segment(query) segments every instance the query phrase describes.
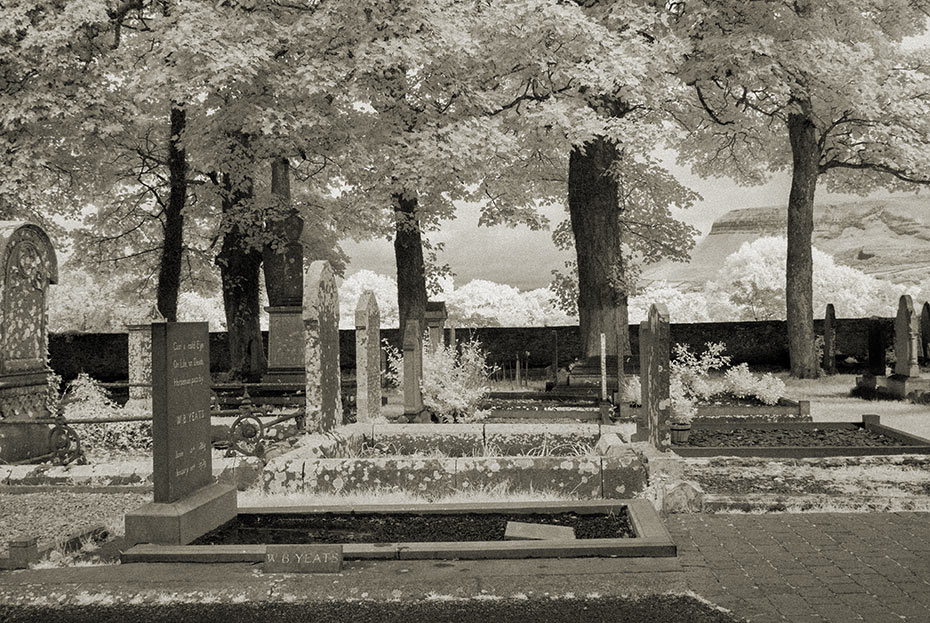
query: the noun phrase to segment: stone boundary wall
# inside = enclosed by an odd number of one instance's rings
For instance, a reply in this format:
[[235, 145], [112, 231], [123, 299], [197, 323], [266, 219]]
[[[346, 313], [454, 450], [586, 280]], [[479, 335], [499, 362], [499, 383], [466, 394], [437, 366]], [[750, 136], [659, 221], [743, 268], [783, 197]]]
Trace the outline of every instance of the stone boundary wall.
[[[788, 367], [787, 329], [784, 321], [675, 324], [670, 324], [671, 342], [689, 344], [693, 350], [703, 349], [705, 342], [725, 342], [733, 364], [745, 362], [755, 366]], [[529, 351], [528, 367], [541, 369], [551, 364], [554, 339], [557, 334], [560, 366], [566, 366], [580, 356], [582, 347], [578, 326], [555, 327], [514, 327], [456, 328], [456, 338], [461, 342], [475, 336], [489, 353], [489, 362], [501, 364], [506, 361], [512, 366], [516, 353]], [[128, 376], [128, 333], [69, 333], [49, 335], [50, 362], [51, 368], [68, 382], [84, 370], [98, 380], [108, 382], [126, 380]], [[836, 348], [839, 371], [860, 372], [867, 368], [868, 318], [838, 318], [837, 323]], [[210, 333], [211, 372], [218, 373], [229, 368], [226, 333]], [[354, 374], [355, 360], [355, 330], [340, 330], [340, 362], [344, 373]], [[880, 319], [885, 331], [887, 348], [893, 344], [894, 317]], [[397, 329], [383, 329], [380, 336], [396, 347], [401, 345]], [[638, 354], [638, 325], [630, 325], [630, 342], [633, 355]], [[862, 365], [846, 368], [842, 361], [849, 356], [855, 357]], [[815, 332], [822, 335], [823, 319], [814, 320]]]

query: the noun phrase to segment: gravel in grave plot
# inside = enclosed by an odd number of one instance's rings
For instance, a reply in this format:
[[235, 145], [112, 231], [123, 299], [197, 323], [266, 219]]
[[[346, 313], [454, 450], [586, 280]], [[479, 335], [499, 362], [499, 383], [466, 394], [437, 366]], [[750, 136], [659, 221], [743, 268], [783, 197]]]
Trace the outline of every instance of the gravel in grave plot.
[[899, 455], [887, 457], [838, 457], [795, 459], [746, 457], [686, 458], [685, 463], [684, 479], [696, 481], [707, 494], [733, 495], [756, 494], [849, 496], [930, 496], [930, 458], [920, 455]]
[[696, 447], [780, 447], [791, 446], [808, 447], [905, 446], [901, 441], [863, 428], [853, 429], [777, 429], [768, 430], [747, 428], [723, 430], [692, 428], [686, 445]]
[[292, 544], [428, 542], [453, 541], [503, 541], [507, 521], [514, 521], [574, 527], [576, 538], [635, 538], [625, 507], [620, 513], [600, 515], [578, 515], [574, 513], [544, 514], [469, 513], [455, 514], [373, 514], [369, 513], [347, 514], [267, 515], [243, 515], [198, 539], [194, 545], [286, 543]]

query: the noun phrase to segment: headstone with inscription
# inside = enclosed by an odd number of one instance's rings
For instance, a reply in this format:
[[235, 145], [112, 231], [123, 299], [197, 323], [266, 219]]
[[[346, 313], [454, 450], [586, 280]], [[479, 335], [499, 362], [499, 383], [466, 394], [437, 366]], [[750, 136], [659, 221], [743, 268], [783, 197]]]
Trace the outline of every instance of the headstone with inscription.
[[[0, 221], [0, 419], [8, 422], [50, 417], [47, 354], [47, 297], [50, 284], [58, 282], [57, 257], [45, 230], [35, 225], [17, 221]], [[0, 426], [0, 464], [32, 458], [49, 452], [49, 430], [47, 426], [25, 424]]]
[[338, 293], [333, 271], [328, 261], [314, 261], [307, 270], [304, 280], [303, 316], [306, 386], [306, 427], [309, 432], [326, 432], [343, 423], [340, 380], [339, 345], [339, 314]]
[[126, 538], [128, 543], [186, 544], [236, 516], [236, 489], [228, 485], [214, 484], [212, 469], [212, 453], [210, 419], [210, 402], [211, 380], [209, 366], [209, 336], [207, 323], [153, 323], [151, 327], [152, 377], [154, 502], [126, 515]]
[[136, 324], [127, 326], [128, 334], [128, 355], [129, 399], [125, 407], [130, 409], [134, 408], [148, 411], [152, 411], [152, 323], [164, 323], [165, 319], [154, 305], [149, 313], [145, 323]]
[[823, 361], [822, 365], [824, 372], [828, 375], [835, 375], [837, 371], [836, 366], [836, 318], [834, 304], [827, 304], [825, 312], [824, 325]]
[[381, 378], [380, 315], [376, 297], [372, 291], [366, 289], [359, 299], [355, 313], [356, 335], [356, 402], [358, 422], [368, 422], [379, 416], [381, 404]]

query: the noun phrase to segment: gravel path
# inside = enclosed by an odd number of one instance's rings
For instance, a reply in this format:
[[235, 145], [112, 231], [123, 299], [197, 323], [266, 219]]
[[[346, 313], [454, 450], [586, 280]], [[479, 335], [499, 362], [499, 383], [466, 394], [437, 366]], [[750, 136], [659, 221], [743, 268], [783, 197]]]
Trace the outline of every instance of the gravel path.
[[123, 516], [126, 512], [151, 501], [151, 494], [121, 493], [72, 493], [55, 490], [47, 492], [14, 494], [0, 493], [0, 556], [8, 555], [8, 541], [36, 536], [40, 544], [64, 538], [86, 528], [101, 524], [122, 533]]

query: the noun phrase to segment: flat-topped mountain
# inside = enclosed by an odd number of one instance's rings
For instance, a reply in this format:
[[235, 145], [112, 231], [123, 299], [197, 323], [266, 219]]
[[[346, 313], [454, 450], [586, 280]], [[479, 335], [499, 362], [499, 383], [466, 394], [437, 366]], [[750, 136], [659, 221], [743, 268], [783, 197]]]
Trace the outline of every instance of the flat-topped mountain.
[[[837, 263], [850, 266], [881, 279], [896, 283], [915, 284], [930, 278], [930, 197], [896, 197], [847, 203], [825, 203], [815, 205], [814, 247], [832, 255]], [[689, 290], [701, 289], [706, 281], [713, 279], [728, 255], [738, 250], [742, 244], [766, 236], [786, 236], [787, 212], [785, 207], [736, 209], [728, 212], [714, 222], [709, 234], [694, 247], [690, 263], [661, 262], [644, 270], [643, 278], [645, 282], [665, 281]]]

